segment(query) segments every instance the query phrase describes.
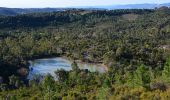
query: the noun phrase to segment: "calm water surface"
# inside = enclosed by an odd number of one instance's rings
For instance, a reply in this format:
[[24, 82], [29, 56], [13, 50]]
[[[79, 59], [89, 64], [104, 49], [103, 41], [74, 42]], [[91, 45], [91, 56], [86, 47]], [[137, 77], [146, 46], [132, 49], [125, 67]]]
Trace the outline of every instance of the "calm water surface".
[[[50, 75], [55, 76], [54, 72], [59, 69], [63, 69], [67, 71], [71, 70], [72, 69], [71, 67], [72, 61], [66, 59], [64, 58], [58, 57], [56, 58], [52, 58], [42, 59], [38, 59], [30, 61], [29, 60], [30, 65], [30, 67], [29, 65], [30, 71], [28, 77], [28, 79], [33, 79], [31, 78], [35, 75], [41, 75], [52, 74]], [[81, 63], [78, 63], [79, 68], [82, 69], [87, 69], [92, 72], [96, 72], [97, 71], [101, 73], [102, 73], [106, 72], [107, 68], [103, 65], [99, 64]]]

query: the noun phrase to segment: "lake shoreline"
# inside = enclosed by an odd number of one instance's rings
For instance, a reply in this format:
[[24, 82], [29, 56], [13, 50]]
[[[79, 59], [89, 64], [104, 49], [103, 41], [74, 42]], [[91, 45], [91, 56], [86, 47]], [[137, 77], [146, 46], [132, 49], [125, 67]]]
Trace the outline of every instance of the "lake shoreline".
[[[47, 55], [42, 57], [41, 56], [33, 57], [29, 59], [30, 58], [28, 58], [27, 62], [31, 60], [44, 59], [57, 58], [63, 58], [73, 62], [73, 61], [76, 61], [76, 63], [80, 63], [85, 64], [86, 63], [96, 65], [102, 65], [106, 67], [108, 71], [108, 66], [103, 63], [102, 61], [98, 62], [87, 61], [85, 60], [76, 59], [74, 60], [74, 58], [69, 57], [61, 55]], [[29, 65], [28, 64], [28, 66], [29, 66]]]
[[48, 74], [48, 73], [52, 75], [53, 76], [55, 76], [55, 73], [54, 72], [58, 70], [63, 69], [66, 71], [71, 71], [72, 69], [72, 63], [75, 61], [76, 61], [77, 65], [78, 65], [79, 69], [84, 70], [86, 69], [90, 71], [90, 72], [94, 72], [105, 73], [109, 70], [108, 69], [105, 65], [101, 64], [87, 63], [79, 61], [81, 60], [70, 60], [69, 58], [65, 57], [53, 57], [49, 58], [45, 58], [39, 59], [29, 60], [29, 72], [27, 77], [29, 78], [27, 79], [32, 79], [30, 78], [37, 74], [44, 75]]

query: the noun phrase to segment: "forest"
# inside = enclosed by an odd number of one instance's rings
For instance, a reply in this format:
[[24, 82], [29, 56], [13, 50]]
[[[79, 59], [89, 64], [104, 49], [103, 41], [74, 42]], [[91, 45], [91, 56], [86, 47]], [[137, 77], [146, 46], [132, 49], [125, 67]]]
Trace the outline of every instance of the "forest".
[[[132, 9], [110, 10], [90, 10], [74, 9], [58, 12], [25, 14], [13, 16], [0, 16], [0, 100], [169, 100], [170, 98], [170, 8], [166, 7], [160, 7], [162, 8], [150, 9]], [[50, 74], [45, 76], [41, 81], [37, 75], [32, 80], [28, 80], [27, 76], [29, 72], [29, 65], [28, 61], [32, 59], [51, 57], [59, 57], [62, 56], [75, 60], [79, 60], [90, 63], [102, 63], [107, 66], [108, 70], [106, 73], [91, 72], [87, 70], [80, 70], [76, 62], [72, 62], [72, 71], [56, 70], [55, 73], [58, 80], [55, 80]]]

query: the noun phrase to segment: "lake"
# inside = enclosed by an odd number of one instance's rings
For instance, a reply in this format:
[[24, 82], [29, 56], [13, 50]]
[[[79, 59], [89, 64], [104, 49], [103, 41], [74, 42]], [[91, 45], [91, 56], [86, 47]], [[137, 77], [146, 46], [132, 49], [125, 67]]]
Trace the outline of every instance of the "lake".
[[[71, 65], [73, 61], [69, 60], [65, 58], [59, 57], [57, 57], [55, 58], [38, 59], [29, 61], [30, 65], [29, 67], [30, 71], [28, 77], [28, 79], [33, 79], [31, 78], [35, 75], [41, 75], [43, 76], [47, 74], [51, 74], [54, 78], [55, 77], [55, 73], [54, 72], [59, 69], [63, 69], [67, 71], [68, 71], [72, 70]], [[85, 63], [81, 63], [79, 62], [77, 63], [80, 69], [87, 69], [92, 72], [96, 72], [103, 73], [107, 71], [107, 67], [106, 67], [102, 64], [97, 64]]]

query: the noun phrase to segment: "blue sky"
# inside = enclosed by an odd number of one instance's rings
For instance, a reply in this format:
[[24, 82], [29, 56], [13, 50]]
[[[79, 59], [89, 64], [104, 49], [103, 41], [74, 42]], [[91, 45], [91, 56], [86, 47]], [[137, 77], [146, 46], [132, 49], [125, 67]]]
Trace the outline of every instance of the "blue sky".
[[83, 6], [93, 6], [106, 5], [110, 5], [127, 4], [133, 4], [150, 3], [165, 3], [170, 2], [170, 0], [0, 0], [0, 7], [4, 7], [17, 8], [35, 8], [52, 7], [66, 7]]

